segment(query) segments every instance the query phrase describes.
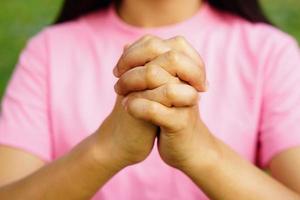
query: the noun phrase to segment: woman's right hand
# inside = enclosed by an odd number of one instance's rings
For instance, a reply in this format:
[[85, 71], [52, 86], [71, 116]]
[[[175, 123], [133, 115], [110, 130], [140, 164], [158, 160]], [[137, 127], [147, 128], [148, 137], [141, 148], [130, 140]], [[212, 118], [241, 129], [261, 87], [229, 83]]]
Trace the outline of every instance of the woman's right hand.
[[113, 110], [111, 113], [102, 124], [96, 133], [97, 137], [97, 145], [101, 150], [102, 158], [106, 159], [100, 163], [105, 163], [110, 169], [119, 170], [127, 166], [135, 164], [140, 162], [144, 160], [150, 153], [153, 147], [157, 132], [157, 127], [147, 122], [134, 118], [124, 110], [124, 106], [122, 106], [123, 96], [117, 96], [116, 102]]

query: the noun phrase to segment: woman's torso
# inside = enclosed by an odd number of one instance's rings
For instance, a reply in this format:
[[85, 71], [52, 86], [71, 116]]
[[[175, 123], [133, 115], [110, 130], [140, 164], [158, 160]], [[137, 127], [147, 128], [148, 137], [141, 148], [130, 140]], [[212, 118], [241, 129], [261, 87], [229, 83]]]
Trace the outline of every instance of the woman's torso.
[[[263, 34], [263, 31], [270, 29], [264, 25], [254, 25], [231, 16], [219, 16], [206, 5], [202, 11], [189, 20], [180, 24], [164, 28], [144, 30], [128, 26], [122, 23], [111, 9], [84, 17], [78, 21], [52, 27], [44, 31], [48, 46], [49, 72], [48, 77], [53, 159], [57, 158], [67, 152], [83, 139], [94, 132], [113, 108], [115, 97], [113, 86], [116, 80], [112, 74], [112, 70], [122, 52], [124, 44], [130, 42], [147, 33], [155, 34], [164, 38], [182, 35], [196, 48], [206, 63], [206, 71], [209, 84], [209, 91], [202, 94], [199, 102], [201, 117], [210, 129], [212, 133], [229, 145], [242, 156], [252, 162], [256, 163], [258, 147], [258, 134], [261, 104], [262, 72], [263, 66], [259, 57], [255, 55], [259, 49], [262, 52], [267, 50], [260, 48], [260, 43], [268, 39], [268, 34]], [[161, 161], [161, 160], [155, 147], [150, 156], [142, 163], [126, 168], [110, 180], [94, 199], [115, 200], [129, 199], [133, 200], [148, 199], [165, 200], [169, 199], [187, 200], [206, 199], [197, 187], [181, 172], [169, 167]]]

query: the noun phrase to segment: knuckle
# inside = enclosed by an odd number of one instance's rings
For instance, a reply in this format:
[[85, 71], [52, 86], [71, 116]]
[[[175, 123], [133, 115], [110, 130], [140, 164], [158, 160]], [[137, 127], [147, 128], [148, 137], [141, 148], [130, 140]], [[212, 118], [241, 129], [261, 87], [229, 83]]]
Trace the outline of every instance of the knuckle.
[[174, 39], [175, 43], [179, 46], [185, 46], [187, 42], [185, 38], [182, 36], [178, 36], [174, 37]]
[[174, 50], [170, 50], [172, 51], [168, 51], [166, 54], [166, 56], [170, 63], [177, 63], [180, 58], [180, 56], [181, 56], [179, 52]]
[[159, 43], [160, 43], [159, 39], [155, 38], [151, 38], [145, 42], [145, 47], [147, 50], [148, 51], [151, 53], [154, 53], [159, 51]]
[[154, 87], [155, 85], [155, 78], [158, 74], [159, 73], [158, 68], [157, 66], [153, 65], [148, 65], [146, 66], [145, 79], [146, 83], [148, 87]]
[[141, 38], [143, 39], [141, 40], [146, 41], [151, 39], [155, 36], [148, 34], [147, 34]]
[[176, 98], [177, 94], [176, 85], [174, 84], [167, 84], [165, 88], [165, 95], [167, 99], [172, 100]]
[[158, 107], [155, 103], [151, 102], [147, 107], [147, 109], [146, 113], [149, 118], [149, 119], [153, 119], [156, 118], [157, 114], [158, 116]]

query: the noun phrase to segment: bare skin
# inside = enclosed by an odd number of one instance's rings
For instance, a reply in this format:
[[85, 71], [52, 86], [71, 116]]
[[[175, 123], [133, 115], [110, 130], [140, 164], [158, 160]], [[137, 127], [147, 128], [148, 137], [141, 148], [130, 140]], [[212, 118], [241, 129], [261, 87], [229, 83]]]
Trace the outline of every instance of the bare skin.
[[[119, 171], [128, 166], [142, 161], [150, 154], [159, 126], [161, 131], [158, 147], [161, 157], [167, 164], [180, 170], [188, 176], [212, 199], [299, 199], [300, 187], [300, 179], [298, 171], [300, 167], [300, 148], [291, 149], [274, 157], [270, 164], [270, 169], [275, 178], [270, 177], [251, 164], [247, 162], [216, 138], [212, 134], [199, 117], [199, 110], [197, 105], [198, 97], [197, 92], [206, 92], [204, 63], [192, 47], [181, 37], [165, 40], [148, 36], [125, 48], [124, 52], [114, 73], [119, 77], [115, 90], [119, 95], [114, 109], [97, 131], [78, 145], [63, 157], [51, 163], [46, 163], [41, 159], [23, 151], [1, 146], [0, 151], [0, 199], [8, 200], [25, 199], [75, 199], [84, 200], [89, 199], [113, 176]], [[157, 26], [179, 22], [193, 15], [200, 5], [200, 1], [166, 0], [162, 1], [138, 0], [126, 0], [119, 10], [120, 16], [126, 21], [131, 24], [144, 27]], [[162, 8], [164, 12], [164, 19], [162, 22], [159, 12]], [[139, 5], [138, 13], [131, 9]], [[141, 10], [148, 15], [140, 16]], [[21, 171], [19, 165], [25, 166]]]
[[[126, 22], [134, 26], [145, 27], [156, 27], [161, 26], [168, 25], [180, 22], [190, 17], [196, 13], [201, 5], [202, 1], [200, 0], [190, 0], [186, 1], [182, 0], [164, 0], [160, 1], [156, 0], [152, 1], [148, 0], [122, 0], [121, 7], [118, 11], [121, 18]], [[143, 15], [140, 15], [141, 11], [143, 11]]]

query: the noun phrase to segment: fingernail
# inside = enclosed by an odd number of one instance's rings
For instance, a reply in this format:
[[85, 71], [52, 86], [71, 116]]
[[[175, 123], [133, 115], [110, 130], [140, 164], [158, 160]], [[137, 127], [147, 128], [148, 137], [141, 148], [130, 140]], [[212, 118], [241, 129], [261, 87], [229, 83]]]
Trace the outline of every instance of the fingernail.
[[209, 81], [206, 80], [205, 83], [205, 91], [207, 91], [209, 89], [210, 85]]
[[114, 89], [117, 94], [120, 94], [118, 93], [119, 91], [118, 84], [117, 83], [114, 85]]
[[113, 70], [113, 74], [117, 77], [119, 73], [117, 65]]
[[130, 44], [125, 44], [123, 48], [123, 52], [125, 52], [130, 46]]

